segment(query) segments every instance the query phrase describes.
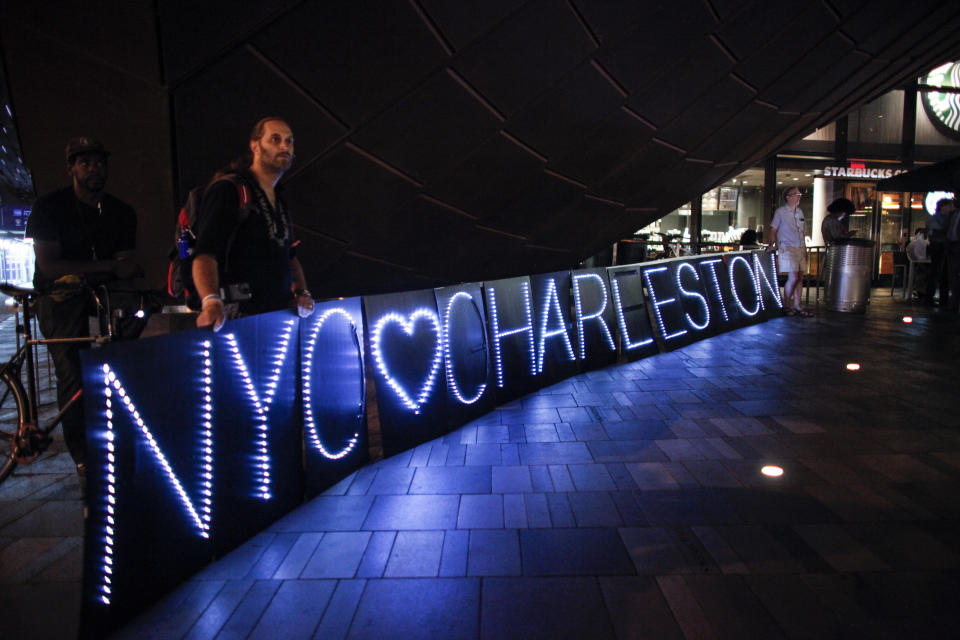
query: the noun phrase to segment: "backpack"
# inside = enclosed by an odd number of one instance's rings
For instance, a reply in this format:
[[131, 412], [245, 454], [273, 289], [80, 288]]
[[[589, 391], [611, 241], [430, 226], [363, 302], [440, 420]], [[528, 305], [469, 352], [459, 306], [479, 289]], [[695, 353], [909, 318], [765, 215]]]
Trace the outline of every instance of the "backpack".
[[[178, 299], [191, 309], [198, 310], [201, 304], [192, 277], [192, 264], [197, 237], [196, 232], [201, 225], [200, 214], [202, 200], [208, 189], [214, 184], [222, 180], [228, 180], [234, 183], [238, 191], [240, 216], [237, 226], [230, 235], [227, 242], [227, 256], [234, 240], [237, 230], [249, 212], [251, 201], [251, 192], [249, 187], [237, 178], [236, 174], [229, 173], [217, 177], [208, 184], [196, 187], [189, 191], [186, 200], [177, 217], [174, 236], [174, 244], [168, 255], [170, 260], [168, 270], [167, 291], [169, 295]], [[220, 272], [225, 271], [225, 265], [221, 265]]]

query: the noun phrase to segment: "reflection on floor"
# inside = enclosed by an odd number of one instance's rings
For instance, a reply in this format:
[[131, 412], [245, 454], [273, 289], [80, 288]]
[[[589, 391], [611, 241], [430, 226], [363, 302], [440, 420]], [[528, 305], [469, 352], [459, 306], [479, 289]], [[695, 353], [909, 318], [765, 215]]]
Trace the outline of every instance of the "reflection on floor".
[[[447, 436], [359, 471], [197, 575], [120, 631], [115, 637], [466, 638], [952, 637], [960, 619], [955, 597], [960, 590], [960, 423], [955, 385], [960, 342], [960, 317], [892, 299], [878, 290], [866, 316], [822, 312], [814, 319], [784, 318], [713, 338], [669, 354], [578, 376], [497, 410]], [[44, 528], [79, 516], [67, 471], [18, 478], [0, 487], [0, 568], [16, 603], [38, 592], [70, 616], [74, 610], [54, 599], [69, 586], [69, 566], [78, 567], [77, 532]], [[763, 465], [783, 467], [781, 478], [761, 475]]]

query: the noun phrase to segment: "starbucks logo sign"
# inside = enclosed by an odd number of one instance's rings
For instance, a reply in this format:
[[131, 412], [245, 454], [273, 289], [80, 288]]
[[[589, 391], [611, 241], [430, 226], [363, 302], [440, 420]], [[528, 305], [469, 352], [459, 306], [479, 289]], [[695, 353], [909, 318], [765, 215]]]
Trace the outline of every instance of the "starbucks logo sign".
[[[923, 91], [922, 96], [922, 103], [929, 118], [940, 132], [949, 137], [960, 140], [960, 93], [953, 93], [933, 91]], [[927, 74], [921, 81], [925, 85], [952, 88], [960, 88], [960, 63], [946, 63]]]

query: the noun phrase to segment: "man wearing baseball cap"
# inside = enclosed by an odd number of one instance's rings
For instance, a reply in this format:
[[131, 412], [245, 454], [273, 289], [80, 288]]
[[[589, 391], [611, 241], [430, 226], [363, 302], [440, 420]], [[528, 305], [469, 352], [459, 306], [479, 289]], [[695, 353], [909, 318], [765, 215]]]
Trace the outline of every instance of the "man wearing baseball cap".
[[[141, 270], [134, 260], [137, 219], [133, 208], [105, 191], [108, 174], [108, 152], [101, 142], [86, 136], [69, 139], [66, 149], [66, 168], [73, 184], [39, 198], [34, 205], [26, 227], [26, 237], [33, 239], [36, 259], [34, 286], [45, 293], [38, 299], [37, 312], [41, 331], [46, 338], [82, 337], [89, 335], [88, 300], [75, 285], [82, 280], [94, 285], [116, 280], [134, 278]], [[62, 407], [81, 387], [80, 345], [75, 344], [48, 344], [47, 348], [53, 360], [57, 379], [58, 404]], [[82, 492], [85, 484], [85, 429], [81, 403], [75, 403], [63, 416], [62, 426], [66, 445], [77, 466]]]

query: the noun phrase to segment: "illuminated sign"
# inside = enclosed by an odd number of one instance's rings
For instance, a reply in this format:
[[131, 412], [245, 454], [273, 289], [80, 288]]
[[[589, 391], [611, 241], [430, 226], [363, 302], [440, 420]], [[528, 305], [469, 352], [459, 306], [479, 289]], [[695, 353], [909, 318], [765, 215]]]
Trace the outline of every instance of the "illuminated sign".
[[304, 450], [304, 490], [308, 497], [319, 493], [368, 461], [368, 449], [366, 442], [366, 376], [361, 299], [353, 298], [316, 304], [314, 315], [300, 321], [300, 380]]
[[876, 167], [867, 167], [864, 165], [854, 166], [847, 167], [827, 166], [823, 168], [823, 177], [854, 179], [868, 179], [877, 180], [889, 178], [906, 172], [908, 169], [896, 169]]
[[[362, 421], [362, 411], [364, 406], [365, 386], [361, 344], [357, 330], [359, 319], [342, 307], [333, 307], [317, 313], [316, 319], [308, 334], [308, 338], [303, 346], [302, 384], [304, 429], [306, 437], [312, 449], [325, 458], [331, 460], [338, 460], [350, 454], [356, 446], [360, 437], [359, 431], [354, 431], [351, 435], [341, 436], [341, 442], [332, 445], [320, 432], [322, 423], [314, 408], [314, 394], [326, 388], [344, 381], [334, 379], [343, 367], [342, 362], [338, 368], [324, 375], [324, 366], [331, 362], [334, 358], [324, 358], [322, 353], [317, 347], [321, 332], [329, 321], [332, 326], [338, 320], [349, 324], [349, 335], [355, 340], [357, 367], [353, 373], [355, 387], [352, 394], [345, 397], [352, 398], [351, 406], [355, 409], [358, 421]], [[352, 359], [348, 355], [347, 364]]]
[[[541, 308], [539, 325], [536, 372], [539, 374], [543, 373], [543, 367], [545, 348], [548, 340], [560, 338], [565, 349], [568, 362], [576, 360], [571, 342], [566, 320], [561, 307], [555, 278], [547, 278], [546, 283], [546, 289], [543, 296], [543, 304]], [[577, 325], [582, 335], [582, 319]]]
[[322, 303], [310, 318], [300, 319], [285, 311], [231, 321], [221, 333], [194, 331], [103, 347], [83, 353], [88, 441], [90, 514], [85, 526], [84, 601], [93, 620], [119, 620], [275, 520], [307, 495], [318, 493], [367, 461], [366, 396], [369, 381], [374, 385], [382, 448], [388, 456], [428, 441], [538, 387], [585, 370], [654, 353], [659, 345], [667, 349], [773, 316], [782, 307], [774, 254], [758, 251], [694, 257], [603, 269], [577, 270]]
[[615, 311], [610, 295], [606, 269], [574, 270], [571, 275], [574, 306], [573, 315], [577, 333], [578, 355], [582, 368], [587, 369], [597, 368], [611, 364], [617, 360], [616, 346], [611, 329], [616, 326]]
[[[406, 316], [393, 312], [381, 316], [373, 326], [370, 339], [373, 357], [379, 372], [407, 408], [415, 414], [419, 414], [421, 406], [428, 400], [433, 391], [442, 360], [442, 346], [439, 320], [435, 310], [424, 308], [419, 308]], [[425, 331], [431, 337], [432, 345], [428, 371], [410, 391], [398, 376], [390, 373], [382, 345], [383, 334], [396, 324], [407, 337], [412, 338], [418, 323], [426, 327]], [[397, 358], [397, 367], [402, 359]]]
[[[953, 139], [960, 139], [960, 94], [952, 92], [925, 90], [920, 93], [925, 112], [938, 131]], [[960, 63], [949, 62], [933, 70], [921, 79], [921, 84], [937, 87], [960, 88]]]
[[924, 200], [924, 208], [929, 215], [934, 215], [936, 211], [936, 206], [939, 201], [943, 199], [954, 199], [954, 193], [945, 191], [934, 191], [926, 193]]
[[445, 377], [447, 390], [447, 425], [458, 426], [487, 413], [493, 408], [495, 401], [494, 393], [493, 362], [482, 291], [479, 282], [435, 289], [434, 293], [440, 313]]
[[562, 271], [545, 274], [533, 275], [529, 277], [531, 284], [536, 315], [535, 328], [536, 350], [536, 371], [540, 387], [548, 385], [576, 374], [580, 370], [576, 354], [576, 333], [571, 313], [573, 302], [571, 291], [571, 275], [569, 271]]
[[444, 368], [444, 354], [440, 312], [433, 289], [365, 297], [363, 301], [372, 366], [371, 373], [376, 388], [378, 412], [384, 449], [389, 456], [446, 432], [447, 399], [448, 392]]
[[[644, 269], [643, 274], [647, 287], [647, 291], [653, 313], [658, 325], [662, 339], [666, 342], [687, 334], [687, 328], [677, 323], [668, 327], [664, 317], [664, 307], [668, 307], [671, 311], [676, 309], [678, 303], [675, 290], [671, 291], [673, 283], [670, 274], [670, 269], [667, 265]], [[656, 283], [662, 288], [658, 296]]]
[[622, 357], [627, 360], [634, 360], [652, 354], [657, 350], [643, 292], [643, 283], [639, 268], [632, 266], [608, 268], [608, 276], [617, 323], [620, 349]]

